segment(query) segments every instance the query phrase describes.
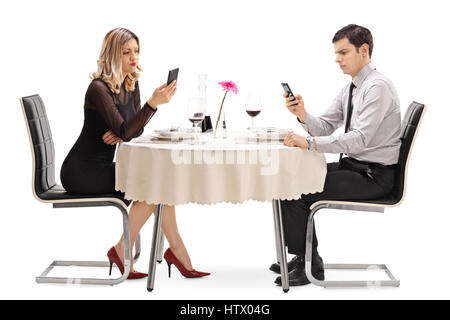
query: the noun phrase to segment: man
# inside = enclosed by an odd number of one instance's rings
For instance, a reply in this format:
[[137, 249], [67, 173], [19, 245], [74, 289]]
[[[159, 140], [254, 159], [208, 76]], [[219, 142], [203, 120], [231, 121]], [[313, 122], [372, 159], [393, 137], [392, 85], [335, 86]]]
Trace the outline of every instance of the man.
[[[327, 164], [327, 174], [323, 192], [314, 194], [303, 195], [300, 200], [282, 201], [283, 226], [289, 253], [296, 255], [288, 264], [289, 286], [304, 285], [309, 283], [305, 273], [305, 264], [304, 260], [307, 222], [310, 211], [309, 206], [318, 200], [364, 200], [375, 199], [387, 195], [393, 188], [400, 147], [401, 120], [398, 95], [392, 83], [371, 64], [373, 45], [372, 35], [368, 29], [357, 25], [348, 25], [337, 32], [332, 40], [335, 49], [336, 61], [344, 73], [352, 76], [352, 81], [342, 89], [331, 105], [322, 116], [316, 117], [307, 112], [301, 95], [295, 95], [295, 99], [285, 94], [287, 108], [295, 116], [310, 136], [304, 137], [290, 132], [284, 141], [284, 145], [328, 153], [341, 153], [339, 162]], [[319, 280], [324, 280], [324, 269], [322, 260], [317, 251], [317, 239], [314, 231], [312, 265], [312, 274]], [[345, 123], [345, 133], [335, 135], [331, 134]], [[279, 264], [273, 264], [270, 269], [275, 272], [280, 273]], [[281, 286], [281, 276], [274, 281]], [[342, 158], [344, 152], [348, 157]]]

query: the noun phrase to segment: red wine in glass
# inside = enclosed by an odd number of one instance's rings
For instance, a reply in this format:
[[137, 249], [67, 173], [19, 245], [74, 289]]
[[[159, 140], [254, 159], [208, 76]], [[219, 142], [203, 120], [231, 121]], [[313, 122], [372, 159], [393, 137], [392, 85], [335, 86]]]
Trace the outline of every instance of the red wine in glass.
[[198, 112], [199, 113], [195, 113], [189, 117], [189, 119], [193, 124], [194, 127], [198, 126], [198, 124], [202, 122], [204, 118], [204, 113]]
[[261, 111], [259, 108], [259, 110], [255, 108], [251, 109], [246, 109], [247, 114], [251, 117], [252, 121], [252, 130], [254, 127], [254, 118], [258, 115], [259, 115]]
[[262, 107], [261, 102], [261, 98], [258, 92], [254, 91], [251, 91], [247, 93], [244, 106], [246, 107], [246, 113], [251, 117], [252, 121], [252, 127], [250, 128], [254, 129], [254, 118], [260, 114], [261, 112]]
[[252, 117], [256, 117], [261, 111], [262, 110], [246, 110], [247, 114]]

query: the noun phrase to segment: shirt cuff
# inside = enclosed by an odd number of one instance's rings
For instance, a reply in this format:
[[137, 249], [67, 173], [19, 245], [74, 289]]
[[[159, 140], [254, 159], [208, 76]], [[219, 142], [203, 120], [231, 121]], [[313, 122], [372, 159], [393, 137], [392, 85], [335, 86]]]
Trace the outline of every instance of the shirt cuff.
[[313, 136], [310, 132], [310, 125], [309, 127], [308, 123], [311, 118], [307, 112], [306, 114], [305, 121], [303, 122], [302, 123], [298, 117], [297, 116], [297, 121], [301, 124], [304, 130], [308, 132], [311, 136]]
[[310, 125], [311, 127], [312, 121], [311, 123], [312, 118], [311, 114], [310, 116], [308, 112], [306, 112], [306, 114], [305, 121], [301, 124], [303, 124], [309, 127]]
[[144, 106], [144, 107], [148, 107], [149, 108], [154, 112], [158, 111], [157, 110], [157, 107], [156, 109], [149, 105], [147, 101]]
[[307, 125], [308, 119], [308, 114], [306, 111], [306, 115], [305, 120], [303, 123], [297, 116], [297, 121], [303, 125]]

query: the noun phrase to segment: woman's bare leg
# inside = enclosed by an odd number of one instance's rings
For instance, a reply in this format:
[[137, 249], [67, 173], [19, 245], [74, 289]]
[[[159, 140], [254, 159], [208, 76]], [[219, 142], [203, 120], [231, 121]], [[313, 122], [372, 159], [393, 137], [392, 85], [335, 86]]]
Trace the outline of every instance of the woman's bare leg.
[[[174, 206], [163, 205], [162, 231], [169, 243], [171, 250], [187, 270], [193, 270], [189, 256], [178, 230], [177, 226]], [[133, 264], [133, 255], [134, 243], [141, 229], [154, 211], [155, 213], [155, 205], [144, 202], [134, 201], [130, 209], [129, 215], [130, 235], [131, 257], [131, 265], [130, 272], [134, 271]], [[117, 253], [122, 262], [124, 261], [124, 239], [123, 235], [115, 247]]]
[[175, 211], [175, 207], [171, 206], [165, 205], [163, 210], [164, 210], [162, 222], [162, 229], [171, 249], [174, 254], [187, 270], [192, 271], [193, 269], [188, 252], [187, 251], [178, 230], [177, 225]]
[[[134, 272], [133, 263], [133, 256], [134, 244], [137, 237], [141, 229], [151, 215], [155, 210], [155, 205], [152, 204], [150, 205], [145, 202], [134, 201], [131, 206], [129, 213], [130, 240], [131, 257], [130, 272]], [[117, 253], [122, 262], [124, 261], [124, 240], [123, 235], [115, 247]]]

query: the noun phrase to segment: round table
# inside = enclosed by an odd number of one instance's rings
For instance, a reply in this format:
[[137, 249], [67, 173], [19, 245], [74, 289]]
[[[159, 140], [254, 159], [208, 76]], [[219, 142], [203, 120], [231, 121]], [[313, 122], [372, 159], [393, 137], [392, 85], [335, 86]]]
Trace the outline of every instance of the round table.
[[319, 192], [323, 190], [327, 170], [325, 156], [319, 152], [284, 146], [280, 140], [258, 140], [243, 136], [231, 136], [227, 139], [213, 139], [212, 136], [204, 135], [198, 139], [181, 141], [160, 141], [147, 136], [142, 136], [127, 142], [120, 143], [116, 157], [116, 189], [125, 193], [125, 199], [157, 204], [147, 290], [153, 290], [157, 251], [160, 246], [162, 235], [160, 228], [163, 204], [180, 205], [189, 203], [210, 204], [224, 202], [241, 203], [247, 200], [272, 201], [276, 236], [278, 261], [281, 263], [283, 290], [288, 291], [286, 259], [282, 222], [280, 200], [298, 199], [303, 194]]
[[120, 144], [116, 158], [116, 189], [124, 192], [126, 199], [143, 201], [156, 204], [180, 205], [189, 203], [210, 204], [222, 202], [241, 203], [246, 200], [269, 201], [273, 199], [298, 199], [303, 194], [322, 192], [327, 169], [324, 154], [285, 146], [279, 141], [247, 141], [239, 138], [221, 139], [210, 139], [194, 144], [190, 142], [152, 141], [148, 135], [125, 143]]

